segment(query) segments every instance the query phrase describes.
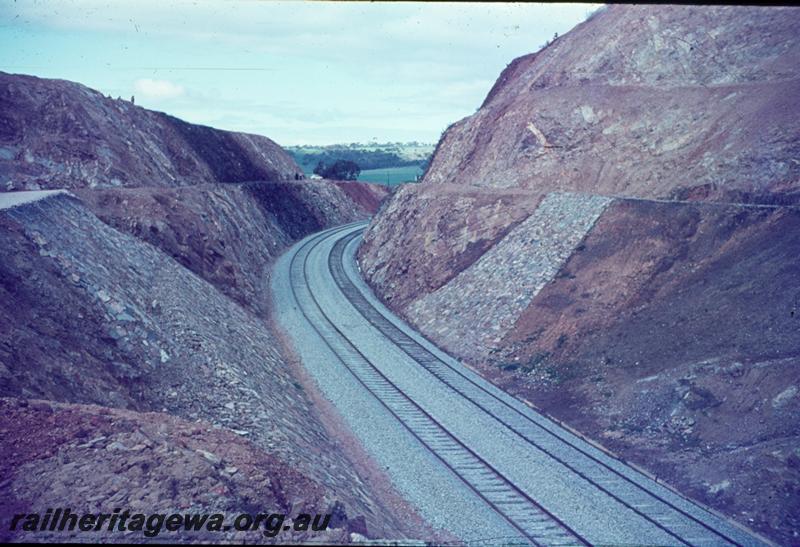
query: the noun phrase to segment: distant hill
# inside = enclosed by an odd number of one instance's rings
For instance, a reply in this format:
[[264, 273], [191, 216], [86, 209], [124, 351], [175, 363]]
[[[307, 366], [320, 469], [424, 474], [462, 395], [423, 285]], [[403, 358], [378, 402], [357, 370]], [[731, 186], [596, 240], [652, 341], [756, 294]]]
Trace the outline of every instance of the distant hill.
[[406, 143], [361, 143], [335, 144], [323, 146], [305, 145], [284, 148], [303, 169], [305, 173], [311, 173], [318, 162], [332, 163], [339, 159], [343, 159], [356, 162], [363, 171], [396, 167], [420, 166], [429, 160], [434, 150], [434, 145], [414, 141]]

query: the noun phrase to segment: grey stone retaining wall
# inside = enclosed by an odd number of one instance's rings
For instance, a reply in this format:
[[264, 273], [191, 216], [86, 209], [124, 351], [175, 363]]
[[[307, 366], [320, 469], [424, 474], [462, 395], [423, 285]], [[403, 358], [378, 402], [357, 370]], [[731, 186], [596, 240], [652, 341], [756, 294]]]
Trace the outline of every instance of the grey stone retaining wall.
[[462, 357], [483, 357], [513, 325], [534, 297], [554, 276], [591, 228], [612, 199], [607, 197], [573, 193], [550, 193], [531, 215], [472, 265], [439, 289], [415, 301], [408, 309], [408, 316], [421, 330], [451, 351]]

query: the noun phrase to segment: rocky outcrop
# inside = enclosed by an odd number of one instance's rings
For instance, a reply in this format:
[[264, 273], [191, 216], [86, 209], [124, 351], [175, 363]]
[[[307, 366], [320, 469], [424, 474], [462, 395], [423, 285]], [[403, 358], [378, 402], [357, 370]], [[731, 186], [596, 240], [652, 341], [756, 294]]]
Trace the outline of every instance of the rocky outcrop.
[[[794, 160], [799, 154], [800, 122], [788, 113], [800, 91], [800, 69], [794, 60], [800, 55], [800, 11], [792, 8], [645, 6], [610, 6], [538, 52], [513, 61], [502, 74], [479, 111], [453, 125], [443, 135], [422, 184], [432, 188], [400, 190], [368, 230], [361, 255], [364, 268], [385, 297], [403, 301], [435, 289], [486, 251], [486, 223], [496, 226], [491, 232], [502, 233], [521, 220], [521, 208], [529, 214], [545, 193], [562, 191], [630, 197], [774, 204], [800, 203], [800, 165]], [[470, 222], [465, 218], [478, 214], [463, 200], [486, 201], [504, 190], [529, 203], [506, 214], [507, 206], [486, 222]], [[424, 228], [414, 233], [390, 228], [387, 220], [409, 222], [413, 215]], [[437, 218], [447, 219], [449, 226], [432, 226]], [[428, 247], [435, 233], [439, 253]]]
[[96, 91], [75, 83], [0, 72], [0, 184], [0, 191], [76, 188], [152, 186], [173, 187], [207, 183], [294, 179], [303, 172], [282, 148], [266, 137], [225, 131], [188, 123], [168, 115], [136, 107], [130, 101], [109, 98]]
[[790, 159], [797, 156], [800, 122], [788, 114], [799, 90], [800, 20], [797, 9], [685, 6], [644, 7], [613, 6], [599, 10], [597, 14], [537, 53], [515, 60], [504, 72], [478, 112], [450, 127], [441, 140], [425, 178], [426, 183], [454, 183], [486, 187], [523, 187], [542, 192], [561, 190], [645, 197], [676, 197], [701, 196], [706, 199], [769, 202], [799, 199], [800, 165]]
[[797, 435], [800, 298], [794, 278], [800, 269], [798, 121], [787, 114], [799, 93], [800, 10], [743, 7], [610, 6], [538, 52], [513, 61], [502, 74], [477, 113], [452, 125], [443, 135], [423, 183], [398, 190], [370, 224], [358, 253], [361, 269], [379, 297], [437, 343], [506, 389], [647, 469], [692, 496], [785, 544], [797, 542], [798, 510]]

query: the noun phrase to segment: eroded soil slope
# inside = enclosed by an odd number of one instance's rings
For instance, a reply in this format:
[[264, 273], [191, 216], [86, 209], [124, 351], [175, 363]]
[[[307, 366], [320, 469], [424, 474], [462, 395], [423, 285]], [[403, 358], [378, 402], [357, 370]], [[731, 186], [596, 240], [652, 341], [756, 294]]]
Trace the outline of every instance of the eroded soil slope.
[[484, 373], [511, 392], [526, 399], [696, 498], [785, 543], [795, 542], [800, 519], [800, 476], [797, 423], [800, 418], [800, 288], [796, 282], [800, 266], [800, 210], [616, 201], [607, 210], [550, 283], [546, 285], [510, 328], [479, 362]]

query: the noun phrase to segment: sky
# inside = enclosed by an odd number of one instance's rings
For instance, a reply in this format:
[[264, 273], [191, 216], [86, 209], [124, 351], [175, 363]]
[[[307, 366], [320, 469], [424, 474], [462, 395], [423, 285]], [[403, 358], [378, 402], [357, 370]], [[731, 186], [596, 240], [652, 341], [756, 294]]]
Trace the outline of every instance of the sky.
[[475, 112], [504, 67], [516, 57], [539, 50], [555, 33], [564, 34], [600, 6], [595, 4], [371, 2], [280, 2], [249, 0], [116, 1], [106, 0], [0, 0], [0, 71], [77, 81], [113, 97], [135, 98], [135, 104], [168, 113], [194, 123], [265, 135], [283, 145], [410, 141], [435, 143], [448, 125]]

